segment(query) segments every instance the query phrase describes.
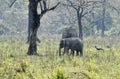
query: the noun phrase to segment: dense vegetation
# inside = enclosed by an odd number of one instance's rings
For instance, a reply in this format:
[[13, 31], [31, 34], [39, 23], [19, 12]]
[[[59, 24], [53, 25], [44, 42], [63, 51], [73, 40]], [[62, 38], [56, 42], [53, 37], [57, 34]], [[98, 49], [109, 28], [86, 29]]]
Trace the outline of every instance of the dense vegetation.
[[[119, 48], [120, 44], [120, 40], [119, 42], [120, 37], [103, 37], [105, 38], [97, 37], [98, 38], [95, 37], [85, 38], [85, 42], [84, 55], [83, 57], [75, 56], [58, 56], [57, 52], [58, 50], [58, 45], [59, 39], [55, 39], [44, 40], [38, 47], [39, 56], [27, 56], [26, 53], [28, 45], [23, 42], [16, 37], [17, 38], [8, 38], [11, 40], [1, 38], [0, 43], [0, 78], [3, 79], [119, 79], [120, 77], [120, 54], [120, 50]], [[93, 47], [96, 45], [103, 48], [104, 49], [104, 53], [103, 51], [98, 51]], [[111, 47], [107, 49], [107, 45]]]

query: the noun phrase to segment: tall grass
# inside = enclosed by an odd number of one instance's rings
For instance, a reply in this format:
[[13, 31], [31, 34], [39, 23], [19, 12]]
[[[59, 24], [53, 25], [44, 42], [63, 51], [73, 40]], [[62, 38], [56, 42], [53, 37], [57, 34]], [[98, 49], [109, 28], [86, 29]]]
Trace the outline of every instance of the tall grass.
[[[28, 44], [25, 43], [25, 41], [18, 40], [17, 38], [1, 39], [0, 42], [0, 79], [120, 79], [120, 41], [120, 37], [102, 37], [104, 38], [98, 37], [89, 37], [84, 39], [84, 55], [83, 57], [75, 56], [63, 56], [59, 57], [57, 53], [58, 53], [58, 51], [59, 39], [51, 39], [42, 41], [39, 45], [38, 43], [38, 50], [39, 56], [27, 56], [26, 53], [28, 48]], [[104, 53], [103, 51], [97, 51], [94, 47], [95, 45], [103, 48], [104, 49]], [[107, 48], [107, 46], [110, 46], [110, 48]]]

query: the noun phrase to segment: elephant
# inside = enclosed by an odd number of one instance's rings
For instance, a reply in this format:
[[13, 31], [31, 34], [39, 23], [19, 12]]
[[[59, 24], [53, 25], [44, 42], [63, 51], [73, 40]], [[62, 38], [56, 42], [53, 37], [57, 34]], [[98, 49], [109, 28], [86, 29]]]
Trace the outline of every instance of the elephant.
[[62, 36], [62, 40], [64, 38], [77, 37], [78, 37], [78, 35], [76, 29], [72, 28], [74, 27], [68, 27], [70, 28], [65, 28], [63, 31]]
[[61, 56], [61, 49], [64, 48], [63, 56], [66, 52], [68, 54], [70, 52], [68, 52], [70, 48], [72, 52], [72, 55], [74, 55], [74, 51], [78, 52], [77, 53], [77, 55], [83, 56], [83, 43], [81, 39], [77, 37], [73, 37], [69, 38], [65, 38], [60, 41], [59, 48], [59, 56]]

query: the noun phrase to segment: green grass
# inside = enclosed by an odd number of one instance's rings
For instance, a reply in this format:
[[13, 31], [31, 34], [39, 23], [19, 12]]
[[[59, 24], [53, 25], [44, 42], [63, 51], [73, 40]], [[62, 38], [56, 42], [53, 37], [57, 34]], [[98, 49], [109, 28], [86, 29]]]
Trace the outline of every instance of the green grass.
[[[94, 38], [96, 37], [91, 37], [89, 38], [85, 38], [84, 41], [84, 55], [83, 57], [75, 56], [63, 56], [59, 57], [57, 53], [58, 51], [58, 39], [57, 41], [53, 40], [47, 40], [38, 45], [38, 50], [39, 56], [27, 56], [26, 54], [28, 47], [28, 45], [23, 42], [18, 41], [20, 40], [14, 39], [4, 40], [0, 40], [0, 79], [120, 79], [120, 37], [109, 37], [111, 38], [106, 37], [102, 38], [100, 37]], [[94, 47], [95, 45], [104, 48], [104, 52], [102, 51], [97, 51]], [[111, 49], [110, 49], [105, 46], [110, 45], [111, 47]]]

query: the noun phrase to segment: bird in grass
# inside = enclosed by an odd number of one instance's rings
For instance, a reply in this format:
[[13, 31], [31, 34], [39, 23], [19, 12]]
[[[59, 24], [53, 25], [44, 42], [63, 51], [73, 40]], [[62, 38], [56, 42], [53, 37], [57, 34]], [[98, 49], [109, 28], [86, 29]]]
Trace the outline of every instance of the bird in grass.
[[100, 50], [104, 51], [104, 49], [99, 47], [95, 46], [96, 50]]

